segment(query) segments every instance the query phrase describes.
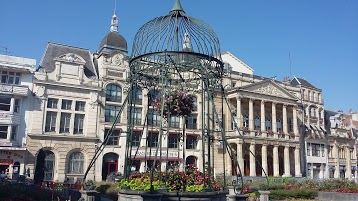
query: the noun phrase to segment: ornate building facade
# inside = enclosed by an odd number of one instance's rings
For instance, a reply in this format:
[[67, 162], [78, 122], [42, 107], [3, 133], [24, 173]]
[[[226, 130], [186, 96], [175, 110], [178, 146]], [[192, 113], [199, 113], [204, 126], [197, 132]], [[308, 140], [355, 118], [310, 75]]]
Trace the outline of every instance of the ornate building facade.
[[303, 135], [301, 140], [304, 140], [306, 150], [302, 152], [301, 158], [302, 156], [303, 168], [306, 172], [306, 176], [312, 178], [327, 178], [328, 169], [327, 162], [326, 130], [325, 128], [324, 113], [324, 103], [322, 97], [322, 90], [314, 86], [310, 83], [304, 79], [300, 78], [294, 78], [291, 82], [292, 85], [298, 87], [300, 90], [300, 101], [299, 99], [300, 107], [303, 110], [301, 118], [304, 126], [301, 127]]
[[[98, 127], [99, 95], [101, 91], [91, 53], [86, 49], [58, 44], [52, 43], [48, 43], [38, 69], [34, 76], [33, 83], [33, 102], [31, 110], [31, 117], [28, 126], [27, 147], [28, 151], [27, 164], [31, 174], [30, 177], [34, 178], [35, 182], [46, 181], [63, 181], [67, 178], [74, 181], [80, 180], [83, 176], [85, 170], [94, 154], [95, 145], [98, 141], [97, 132]], [[93, 169], [89, 174], [89, 178], [93, 178], [94, 174]]]
[[[300, 162], [299, 126], [301, 122], [299, 117], [301, 113], [298, 100], [300, 96], [299, 88], [292, 86], [290, 82], [286, 83], [277, 81], [276, 80], [253, 75], [253, 70], [247, 65], [233, 55], [228, 52], [224, 52], [223, 59], [231, 72], [225, 79], [226, 85], [226, 98], [229, 104], [224, 110], [226, 135], [228, 142], [235, 151], [237, 155], [238, 162], [243, 176], [249, 176], [253, 177], [266, 175], [271, 176], [302, 177]], [[240, 174], [235, 164], [227, 155], [225, 161], [231, 168], [226, 173], [232, 175]], [[220, 158], [222, 154], [216, 154], [216, 157]], [[216, 172], [223, 172], [219, 168]]]
[[325, 119], [327, 123], [327, 135], [328, 157], [328, 178], [345, 178], [350, 179], [357, 178], [358, 174], [357, 165], [357, 157], [356, 140], [358, 136], [357, 127], [358, 129], [358, 119], [355, 118], [354, 114], [344, 114], [341, 112], [337, 112], [326, 110], [325, 113]]

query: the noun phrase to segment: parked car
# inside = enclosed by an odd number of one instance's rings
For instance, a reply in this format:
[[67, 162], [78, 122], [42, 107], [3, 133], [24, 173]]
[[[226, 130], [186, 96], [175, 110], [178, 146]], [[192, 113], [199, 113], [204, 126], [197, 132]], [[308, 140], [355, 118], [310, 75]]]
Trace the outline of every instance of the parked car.
[[122, 174], [118, 172], [111, 172], [107, 177], [106, 181], [109, 182], [118, 182], [122, 180], [123, 178]]

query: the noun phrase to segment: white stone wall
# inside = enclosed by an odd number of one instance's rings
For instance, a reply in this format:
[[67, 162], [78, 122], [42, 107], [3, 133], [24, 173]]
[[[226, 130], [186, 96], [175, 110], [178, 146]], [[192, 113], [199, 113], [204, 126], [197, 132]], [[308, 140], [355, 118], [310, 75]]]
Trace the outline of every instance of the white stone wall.
[[[14, 83], [1, 83], [1, 89], [0, 93], [4, 96], [12, 98], [10, 111], [1, 111], [0, 125], [9, 125], [10, 129], [8, 135], [10, 135], [13, 130], [13, 126], [17, 126], [16, 137], [14, 140], [10, 139], [10, 141], [4, 140], [0, 140], [0, 144], [4, 143], [6, 144], [10, 142], [11, 146], [4, 146], [0, 145], [0, 159], [9, 159], [13, 161], [13, 163], [18, 162], [20, 163], [20, 168], [18, 171], [18, 175], [23, 175], [24, 173], [26, 157], [26, 143], [27, 129], [32, 98], [31, 92], [32, 88], [33, 73], [36, 66], [36, 60], [27, 58], [4, 55], [0, 55], [0, 71], [3, 71], [15, 73], [20, 73], [19, 77], [20, 82], [18, 84]], [[14, 112], [15, 99], [20, 100], [19, 107], [19, 112]], [[10, 165], [9, 168], [9, 178], [13, 178], [14, 166]]]
[[[76, 182], [76, 179], [83, 179], [84, 174], [95, 152], [95, 146], [98, 142], [98, 113], [100, 105], [99, 96], [101, 92], [97, 79], [91, 79], [84, 76], [83, 67], [84, 61], [76, 61], [72, 62], [63, 60], [57, 57], [56, 68], [53, 72], [45, 72], [42, 70], [35, 73], [32, 104], [31, 105], [31, 114], [29, 115], [27, 144], [28, 152], [26, 168], [30, 169], [30, 177], [34, 178], [37, 161], [37, 157], [40, 150], [50, 151], [54, 153], [55, 157], [54, 174], [53, 180], [62, 182], [68, 177]], [[50, 110], [57, 112], [56, 127], [56, 132], [45, 132], [46, 114], [50, 109], [46, 107], [50, 97], [58, 100], [57, 107]], [[69, 157], [72, 152], [82, 152], [84, 159], [83, 172], [79, 174], [72, 174], [68, 172]], [[68, 133], [59, 133], [61, 117], [61, 112], [71, 113], [70, 128]], [[75, 134], [73, 130], [74, 128], [74, 120], [75, 114], [85, 114], [83, 130], [83, 134]], [[72, 100], [72, 105], [71, 110], [65, 110], [61, 109], [61, 100]], [[75, 105], [76, 101], [86, 102], [84, 111], [75, 111]], [[87, 179], [94, 179], [94, 167], [89, 172]]]

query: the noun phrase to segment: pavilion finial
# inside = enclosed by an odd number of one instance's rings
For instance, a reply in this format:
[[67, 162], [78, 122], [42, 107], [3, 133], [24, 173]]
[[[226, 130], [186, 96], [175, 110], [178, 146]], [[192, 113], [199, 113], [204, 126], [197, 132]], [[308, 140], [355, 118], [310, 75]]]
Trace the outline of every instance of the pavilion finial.
[[176, 0], [174, 5], [171, 11], [180, 11], [184, 12], [183, 8], [180, 2], [180, 0]]
[[118, 0], [114, 0], [114, 13], [112, 17], [111, 22], [110, 32], [118, 32], [118, 19], [116, 15], [116, 1]]

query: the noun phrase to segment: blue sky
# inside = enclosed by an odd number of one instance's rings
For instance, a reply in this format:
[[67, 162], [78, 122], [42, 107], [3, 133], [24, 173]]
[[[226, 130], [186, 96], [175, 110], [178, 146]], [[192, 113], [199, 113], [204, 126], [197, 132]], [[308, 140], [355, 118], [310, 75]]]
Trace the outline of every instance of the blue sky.
[[[217, 1], [210, 0], [180, 0], [187, 14], [207, 22], [216, 30], [220, 40], [222, 50], [228, 50], [253, 68], [256, 75], [268, 77], [276, 76], [280, 80], [290, 75], [290, 68], [289, 51], [292, 64], [291, 77], [295, 76], [304, 78], [317, 87], [323, 89], [323, 96], [326, 108], [336, 110], [341, 109], [347, 112], [351, 108], [358, 112], [358, 1], [354, 0], [224, 0]], [[4, 54], [7, 46], [10, 55], [35, 58], [39, 64], [47, 41], [88, 48], [93, 52], [97, 50], [99, 43], [109, 30], [110, 19], [113, 14], [114, 6], [114, 0], [63, 0], [59, 1], [41, 0], [30, 1], [26, 0], [1, 1], [0, 12], [0, 54]], [[166, 15], [172, 7], [174, 0], [117, 0], [117, 15], [119, 19], [119, 31], [127, 40], [130, 48], [136, 32], [143, 24], [157, 16]]]

